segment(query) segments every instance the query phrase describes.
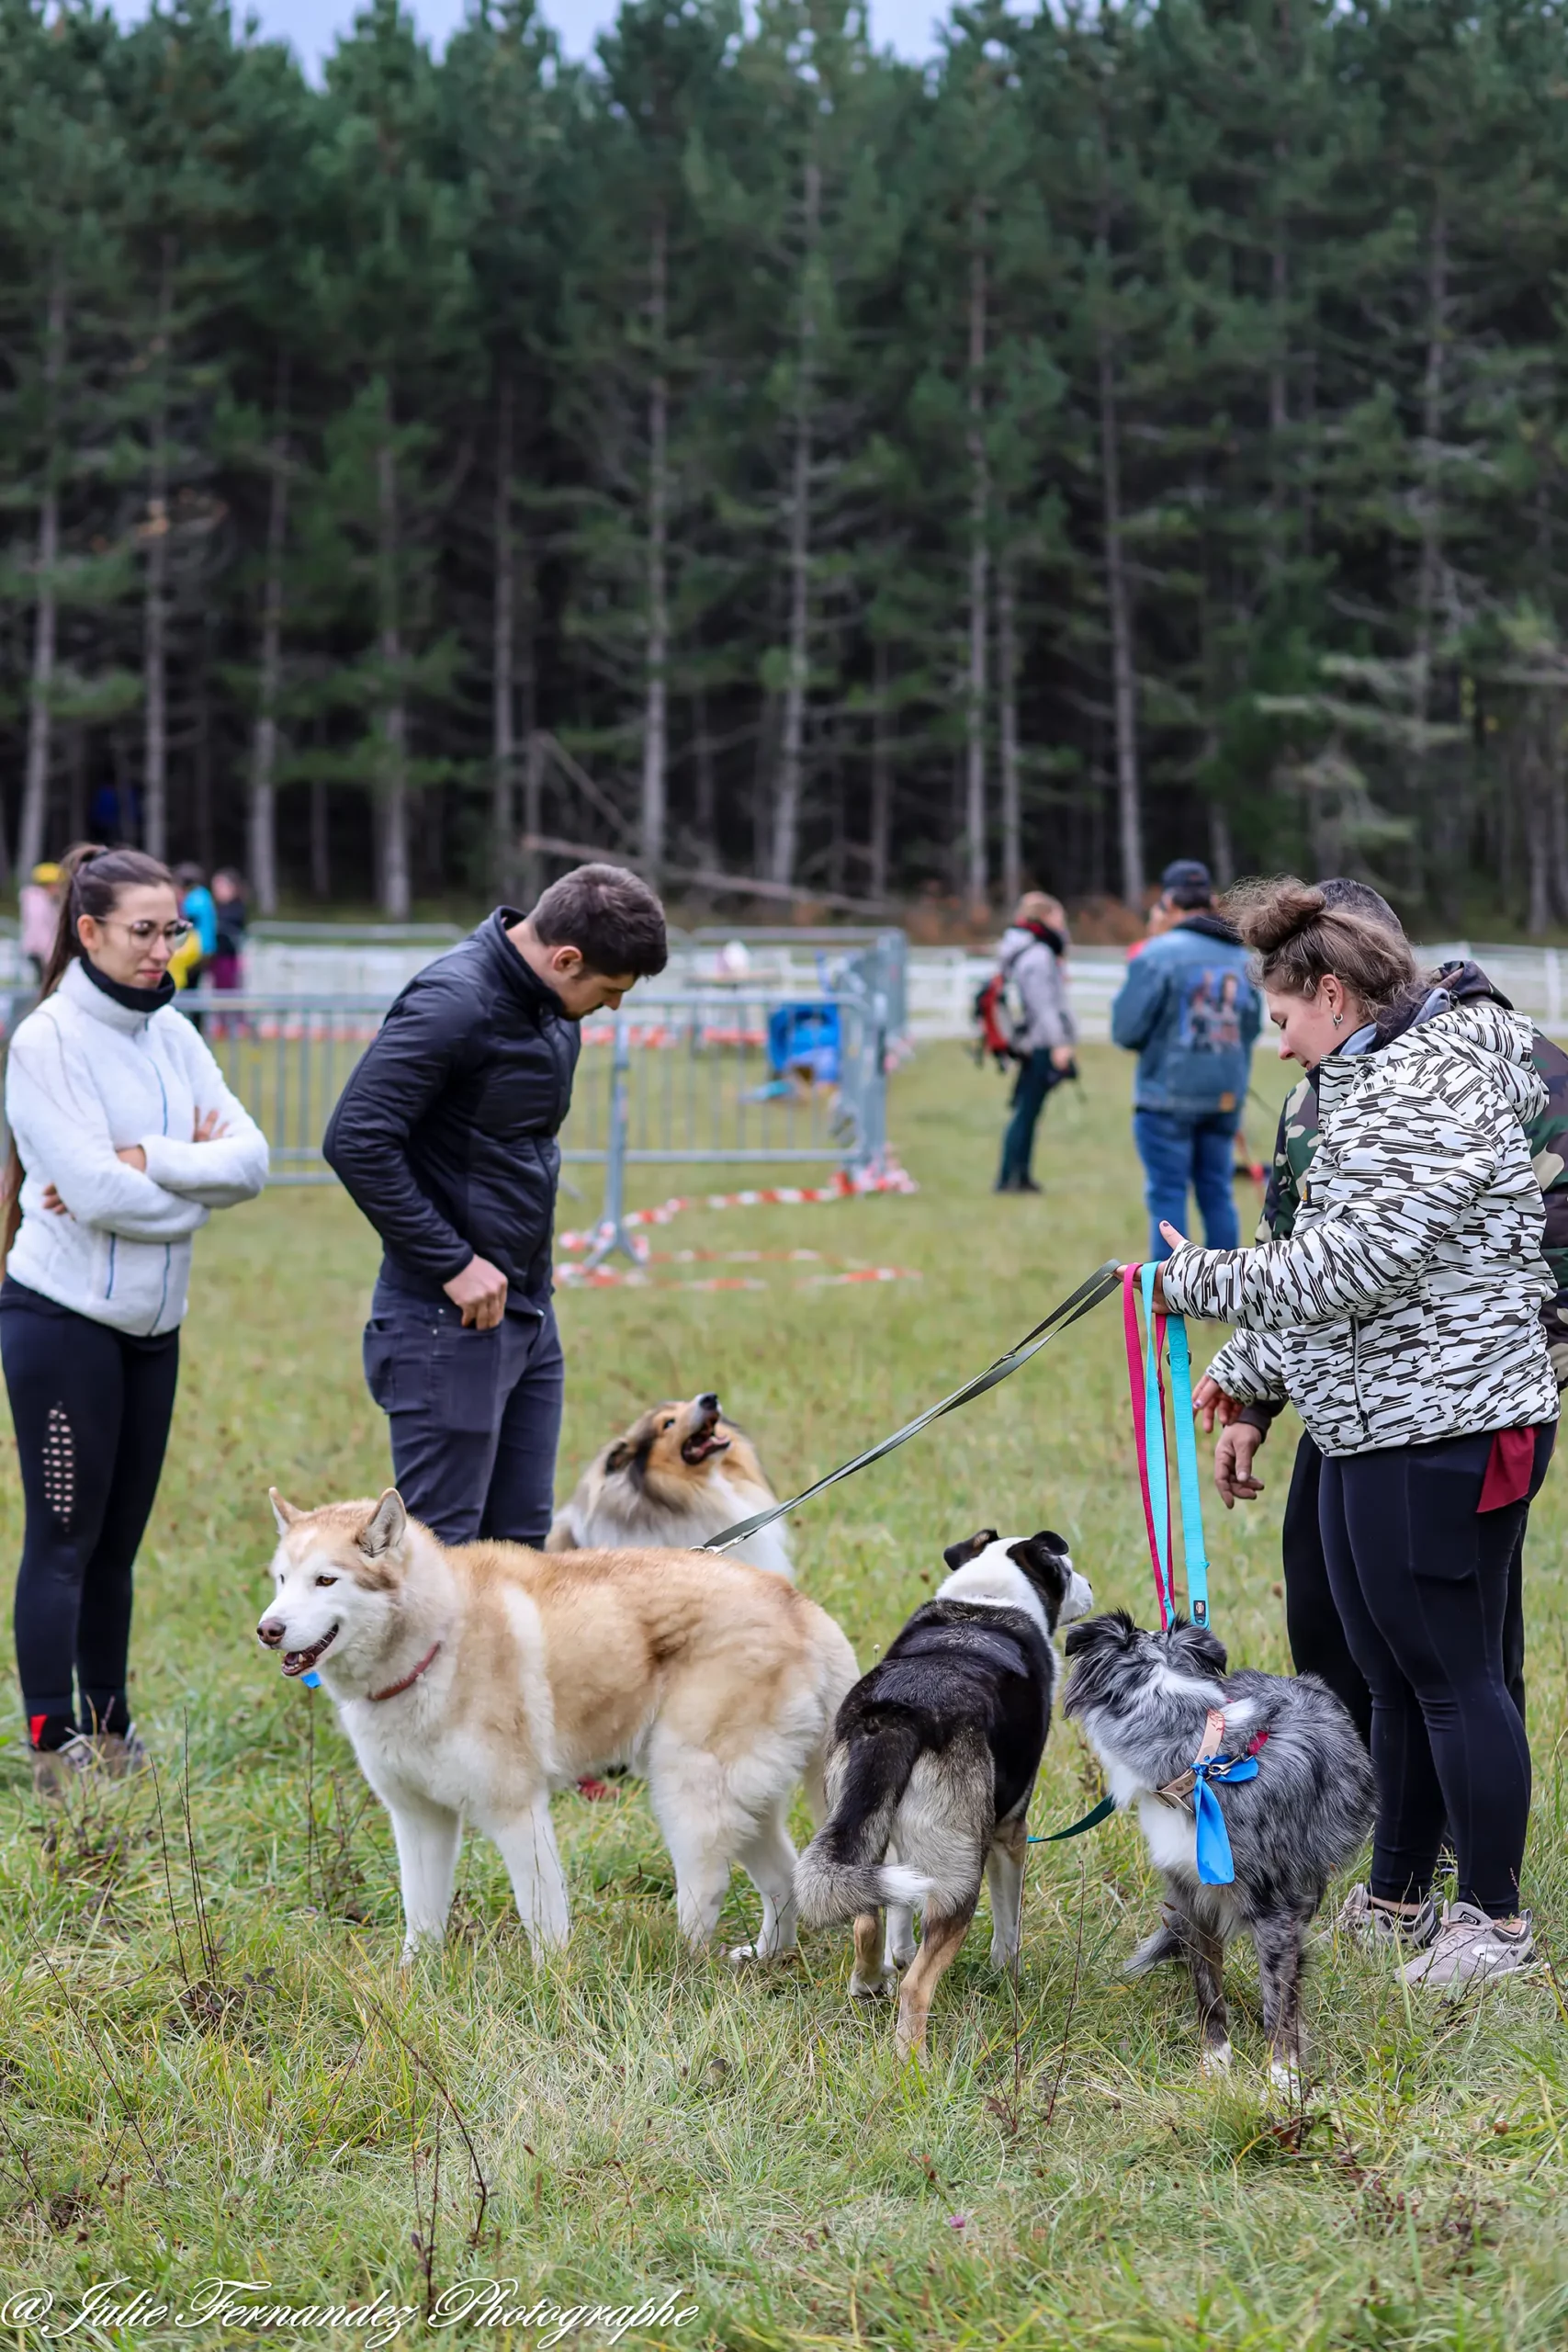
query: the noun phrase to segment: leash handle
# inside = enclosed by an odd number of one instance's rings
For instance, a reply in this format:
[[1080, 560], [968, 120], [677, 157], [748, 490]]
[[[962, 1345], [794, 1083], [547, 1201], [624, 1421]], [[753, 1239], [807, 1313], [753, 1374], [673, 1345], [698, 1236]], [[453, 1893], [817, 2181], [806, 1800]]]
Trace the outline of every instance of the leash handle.
[[1167, 1335], [1170, 1364], [1173, 1416], [1188, 1608], [1193, 1623], [1203, 1627], [1209, 1623], [1208, 1566], [1201, 1511], [1201, 1486], [1196, 1442], [1190, 1356], [1184, 1318], [1177, 1315], [1168, 1319]]
[[[1168, 1351], [1174, 1436], [1188, 1606], [1194, 1623], [1209, 1625], [1208, 1561], [1201, 1512], [1201, 1483], [1194, 1425], [1190, 1349], [1183, 1317], [1156, 1312], [1153, 1295], [1157, 1265], [1150, 1262], [1122, 1272], [1123, 1323], [1138, 1476], [1161, 1627], [1168, 1626], [1175, 1604], [1168, 1455], [1166, 1438], [1163, 1361]], [[1146, 1338], [1140, 1343], [1135, 1295], [1142, 1291]]]
[[[1154, 1265], [1127, 1269], [1123, 1276], [1124, 1322], [1139, 1482], [1161, 1628], [1168, 1624], [1174, 1603], [1171, 1569], [1168, 1473], [1165, 1431], [1165, 1397], [1160, 1359], [1165, 1331], [1165, 1317], [1156, 1313], [1153, 1304]], [[1147, 1340], [1140, 1349], [1134, 1287], [1142, 1288]]]
[[[1161, 1483], [1166, 1524], [1168, 1529], [1168, 1497], [1164, 1478], [1163, 1408], [1156, 1383], [1151, 1383], [1151, 1357], [1145, 1353], [1140, 1335], [1135, 1297], [1141, 1269], [1128, 1264], [1122, 1272], [1123, 1326], [1139, 1488], [1162, 1628], [1168, 1623], [1164, 1557], [1156, 1517], [1149, 1467], [1150, 1421], [1159, 1432], [1157, 1442], [1162, 1469]], [[1155, 1399], [1150, 1408], [1151, 1384]]]

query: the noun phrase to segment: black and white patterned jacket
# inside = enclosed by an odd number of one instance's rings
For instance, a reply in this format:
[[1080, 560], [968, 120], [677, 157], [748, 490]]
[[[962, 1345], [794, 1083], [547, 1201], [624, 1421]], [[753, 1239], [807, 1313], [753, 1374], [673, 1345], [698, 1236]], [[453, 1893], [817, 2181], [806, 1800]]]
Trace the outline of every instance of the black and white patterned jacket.
[[1461, 1003], [1368, 1056], [1327, 1058], [1317, 1069], [1322, 1135], [1292, 1236], [1245, 1251], [1179, 1250], [1165, 1266], [1164, 1293], [1172, 1310], [1239, 1327], [1209, 1369], [1222, 1388], [1245, 1400], [1290, 1397], [1320, 1449], [1330, 1457], [1556, 1419], [1559, 1400], [1539, 1314], [1551, 1280], [1541, 1258], [1544, 1209], [1523, 1125], [1545, 1107], [1529, 1022], [1489, 1002]]

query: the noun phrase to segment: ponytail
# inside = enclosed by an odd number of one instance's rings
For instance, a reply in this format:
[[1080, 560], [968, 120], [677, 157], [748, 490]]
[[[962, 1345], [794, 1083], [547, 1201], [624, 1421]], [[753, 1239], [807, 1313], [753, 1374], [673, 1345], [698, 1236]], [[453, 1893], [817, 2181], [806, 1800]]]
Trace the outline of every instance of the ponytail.
[[[168, 867], [141, 850], [84, 842], [69, 848], [60, 865], [61, 895], [54, 938], [40, 978], [38, 1002], [41, 1003], [57, 991], [71, 963], [84, 954], [78, 924], [85, 914], [101, 922], [110, 915], [122, 889], [143, 886], [174, 886]], [[4, 1227], [0, 1236], [0, 1269], [8, 1257], [21, 1221], [20, 1195], [25, 1171], [13, 1136], [0, 1183], [0, 1205], [4, 1211]]]

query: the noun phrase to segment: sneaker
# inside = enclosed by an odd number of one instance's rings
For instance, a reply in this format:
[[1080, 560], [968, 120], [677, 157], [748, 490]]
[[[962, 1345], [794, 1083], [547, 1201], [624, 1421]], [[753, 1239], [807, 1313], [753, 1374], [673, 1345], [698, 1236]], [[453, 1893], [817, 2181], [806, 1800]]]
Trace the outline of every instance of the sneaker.
[[126, 1779], [137, 1776], [149, 1769], [151, 1758], [133, 1722], [123, 1733], [113, 1731], [93, 1736], [94, 1761], [97, 1769], [111, 1779]]
[[33, 1750], [31, 1757], [34, 1793], [48, 1805], [64, 1804], [70, 1788], [91, 1771], [96, 1759], [93, 1739], [78, 1731], [71, 1733], [60, 1747], [49, 1750]]
[[1425, 1988], [1454, 1986], [1517, 1972], [1532, 1966], [1535, 1959], [1531, 1915], [1525, 1913], [1518, 1928], [1507, 1928], [1470, 1904], [1454, 1902], [1445, 1905], [1440, 1929], [1429, 1948], [1405, 1965], [1400, 1973], [1406, 1984]]
[[1429, 1895], [1416, 1912], [1404, 1914], [1372, 1898], [1369, 1885], [1360, 1883], [1351, 1889], [1337, 1916], [1336, 1929], [1364, 1948], [1421, 1952], [1433, 1944], [1439, 1933], [1437, 1914]]

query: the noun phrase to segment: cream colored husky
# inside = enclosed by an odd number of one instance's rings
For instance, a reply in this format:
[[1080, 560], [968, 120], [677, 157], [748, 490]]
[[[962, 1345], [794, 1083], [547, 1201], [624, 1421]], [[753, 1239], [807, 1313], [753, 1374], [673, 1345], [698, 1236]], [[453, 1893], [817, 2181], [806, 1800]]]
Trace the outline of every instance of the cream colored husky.
[[408, 1949], [444, 1931], [465, 1818], [501, 1849], [535, 1953], [564, 1944], [570, 1928], [567, 1887], [550, 1816], [549, 1795], [588, 1773], [622, 1761], [643, 1776], [675, 1870], [678, 1924], [693, 1946], [705, 1946], [715, 1932], [733, 1864], [740, 1864], [763, 1896], [760, 1936], [733, 1956], [770, 1958], [794, 1946], [796, 1920], [787, 1815], [794, 1790], [804, 1779], [814, 1818], [821, 1818], [823, 1757], [838, 1706], [859, 1673], [849, 1642], [832, 1619], [782, 1577], [720, 1556], [670, 1550], [586, 1551], [548, 1555], [500, 1541], [447, 1548], [406, 1512], [398, 1493], [301, 1512], [271, 1492], [279, 1537], [272, 1568], [276, 1590], [256, 1630], [292, 1676], [318, 1668], [368, 1781], [391, 1815], [400, 1868]]

